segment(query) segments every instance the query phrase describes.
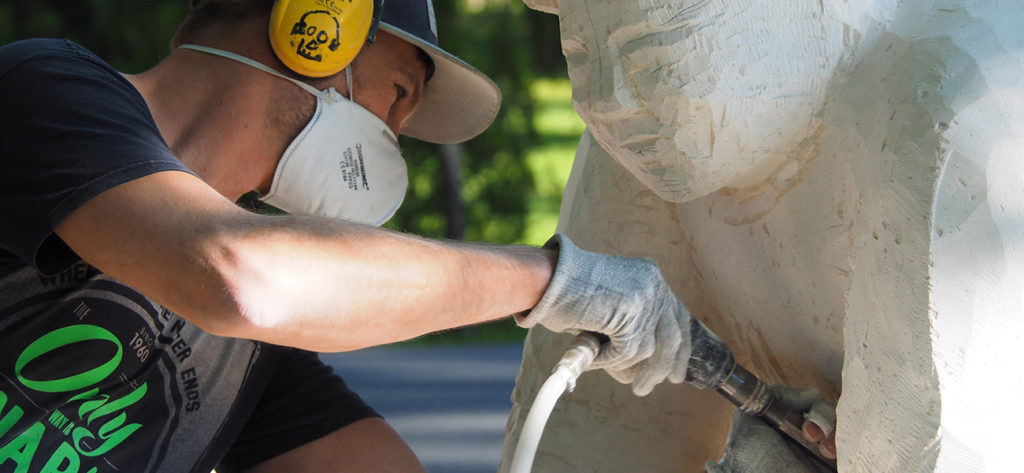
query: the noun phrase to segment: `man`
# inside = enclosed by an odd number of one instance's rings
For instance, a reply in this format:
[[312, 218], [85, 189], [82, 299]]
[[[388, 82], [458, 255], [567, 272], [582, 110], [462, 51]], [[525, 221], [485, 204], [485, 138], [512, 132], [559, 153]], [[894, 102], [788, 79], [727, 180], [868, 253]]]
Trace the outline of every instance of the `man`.
[[[416, 471], [423, 468], [396, 434], [307, 351], [352, 350], [518, 313], [522, 325], [541, 323], [555, 330], [594, 330], [612, 337], [601, 364], [646, 390], [667, 377], [682, 382], [689, 348], [680, 335], [689, 317], [649, 262], [592, 256], [561, 241], [565, 277], [552, 279], [556, 249], [481, 246], [428, 241], [353, 222], [380, 223], [394, 208], [396, 174], [388, 155], [398, 132], [437, 142], [462, 141], [482, 131], [494, 117], [499, 101], [498, 88], [480, 73], [435, 47], [429, 4], [419, 1], [389, 1], [375, 38], [344, 71], [311, 80], [285, 68], [267, 39], [272, 1], [199, 1], [177, 34], [175, 51], [151, 71], [123, 77], [83, 48], [65, 41], [32, 40], [8, 45], [0, 54], [3, 106], [1, 201], [9, 212], [2, 226], [0, 320], [1, 347], [0, 466], [21, 471], [269, 471], [284, 470]], [[326, 53], [344, 30], [315, 25], [309, 15], [292, 31], [309, 54], [312, 40]], [[344, 217], [258, 215], [240, 209], [233, 201], [253, 190], [292, 212]], [[342, 164], [346, 182], [313, 183], [317, 176], [340, 171], [315, 159]], [[608, 287], [591, 298], [563, 295], [602, 286]], [[360, 127], [366, 137], [344, 138], [350, 127]], [[339, 134], [335, 149], [318, 138]], [[620, 308], [600, 306], [621, 298]], [[354, 188], [370, 195], [343, 194]]]
[[[436, 143], [466, 140], [483, 130], [494, 117], [500, 100], [497, 87], [479, 72], [437, 48], [429, 1], [390, 0], [376, 29], [346, 43], [347, 19], [319, 13], [340, 9], [335, 2], [314, 0], [293, 16], [285, 0], [209, 0], [197, 2], [179, 30], [172, 53], [150, 72], [124, 77], [83, 48], [67, 41], [29, 40], [0, 49], [0, 202], [7, 211], [0, 230], [0, 466], [18, 471], [295, 471], [422, 471], [422, 466], [393, 430], [314, 357], [313, 351], [352, 350], [515, 314], [521, 326], [540, 324], [554, 331], [594, 331], [610, 338], [595, 364], [643, 395], [664, 380], [682, 382], [689, 357], [688, 314], [651, 262], [586, 253], [560, 237], [544, 249], [487, 246], [430, 241], [374, 228], [394, 211], [404, 191], [404, 171], [394, 138], [400, 132]], [[307, 61], [352, 47], [358, 57], [326, 73], [290, 65], [281, 50], [289, 48]], [[269, 216], [249, 213], [233, 203], [252, 190], [293, 215]]]

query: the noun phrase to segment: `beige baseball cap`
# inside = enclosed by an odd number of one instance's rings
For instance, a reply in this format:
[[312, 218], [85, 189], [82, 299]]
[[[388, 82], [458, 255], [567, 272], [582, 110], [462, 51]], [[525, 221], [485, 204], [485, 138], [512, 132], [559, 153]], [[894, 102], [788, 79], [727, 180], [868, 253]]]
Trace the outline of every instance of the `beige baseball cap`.
[[396, 36], [420, 48], [434, 61], [434, 73], [427, 85], [421, 102], [414, 113], [407, 119], [400, 131], [405, 135], [431, 143], [454, 143], [466, 141], [478, 135], [491, 125], [500, 109], [501, 93], [496, 83], [481, 72], [460, 59], [438, 47], [433, 6], [431, 0], [383, 0], [383, 9], [379, 29]]

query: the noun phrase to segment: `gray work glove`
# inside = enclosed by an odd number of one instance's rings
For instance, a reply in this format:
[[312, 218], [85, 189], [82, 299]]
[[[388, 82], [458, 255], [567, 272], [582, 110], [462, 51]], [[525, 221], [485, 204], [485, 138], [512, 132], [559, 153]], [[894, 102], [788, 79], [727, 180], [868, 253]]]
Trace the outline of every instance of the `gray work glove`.
[[[819, 465], [800, 447], [789, 442], [777, 431], [766, 423], [752, 416], [745, 415], [737, 408], [733, 414], [733, 422], [723, 458], [718, 463], [708, 462], [705, 469], [709, 473], [828, 473], [828, 469]], [[783, 385], [777, 385], [770, 388], [779, 400], [805, 414], [806, 419], [816, 423], [828, 434], [835, 428], [835, 410], [831, 405], [820, 398], [816, 389], [799, 390]]]
[[557, 235], [544, 246], [560, 251], [553, 279], [537, 306], [527, 314], [515, 316], [520, 326], [529, 327], [538, 324], [552, 331], [575, 333], [586, 331], [602, 334], [610, 338], [590, 368], [604, 370], [619, 382], [632, 385], [633, 393], [644, 397], [658, 384], [667, 379], [675, 384], [684, 381], [691, 349], [689, 312], [672, 292], [663, 278], [657, 265], [652, 260], [604, 255], [581, 250], [565, 236]]

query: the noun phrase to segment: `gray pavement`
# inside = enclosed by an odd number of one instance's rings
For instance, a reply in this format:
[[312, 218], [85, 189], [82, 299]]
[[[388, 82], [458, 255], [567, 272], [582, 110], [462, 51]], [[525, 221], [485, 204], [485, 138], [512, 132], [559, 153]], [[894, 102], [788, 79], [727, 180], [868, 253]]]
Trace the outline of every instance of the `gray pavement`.
[[508, 412], [511, 407], [510, 397], [522, 355], [522, 345], [516, 344], [430, 347], [380, 347], [348, 353], [320, 355], [322, 359], [344, 378], [348, 384], [385, 417], [409, 444], [431, 473], [476, 473], [497, 471]]

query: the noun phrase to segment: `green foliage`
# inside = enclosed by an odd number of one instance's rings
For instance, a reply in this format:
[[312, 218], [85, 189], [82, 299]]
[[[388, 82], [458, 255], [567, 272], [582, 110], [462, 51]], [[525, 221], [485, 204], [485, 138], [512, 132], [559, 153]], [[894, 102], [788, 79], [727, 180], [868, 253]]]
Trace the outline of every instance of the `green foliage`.
[[[461, 196], [466, 217], [465, 239], [499, 243], [541, 244], [553, 233], [563, 187], [568, 175], [575, 145], [583, 126], [569, 104], [569, 89], [559, 45], [557, 17], [528, 10], [519, 0], [434, 0], [441, 46], [492, 77], [504, 93], [501, 112], [488, 131], [459, 147]], [[188, 0], [0, 0], [0, 44], [31, 37], [67, 38], [85, 46], [125, 73], [136, 73], [148, 69], [169, 53], [170, 38], [187, 11]], [[410, 188], [404, 206], [387, 226], [431, 237], [445, 237], [450, 232], [441, 182], [442, 163], [438, 146], [402, 138], [402, 148], [410, 168]], [[422, 338], [417, 342], [520, 341], [526, 332], [509, 320]], [[266, 208], [250, 195], [243, 199], [251, 207]]]
[[532, 125], [540, 138], [539, 144], [529, 150], [525, 158], [535, 177], [535, 184], [528, 203], [526, 232], [517, 243], [540, 245], [547, 241], [555, 231], [564, 188], [570, 173], [576, 146], [585, 126], [570, 104], [571, 89], [567, 78], [553, 79], [537, 79], [531, 84], [530, 89], [536, 112]]
[[[552, 232], [565, 172], [559, 170], [556, 182], [548, 175], [536, 176], [536, 169], [544, 169], [552, 155], [571, 153], [558, 129], [577, 119], [569, 108], [556, 117], [546, 114], [540, 124], [533, 84], [541, 77], [564, 77], [565, 71], [558, 44], [557, 17], [528, 10], [520, 0], [438, 0], [434, 2], [441, 46], [491, 76], [503, 91], [503, 104], [495, 123], [485, 133], [459, 147], [461, 194], [466, 223], [465, 239], [502, 243], [542, 241]], [[71, 39], [89, 48], [123, 72], [136, 73], [152, 67], [169, 52], [168, 45], [175, 28], [187, 12], [188, 0], [149, 0], [142, 3], [130, 0], [0, 0], [0, 44], [28, 37], [59, 37]], [[410, 189], [403, 207], [388, 227], [432, 237], [444, 237], [450, 233], [441, 178], [442, 165], [438, 146], [403, 138], [402, 146], [410, 168]], [[538, 221], [546, 223], [546, 230], [529, 230]], [[555, 135], [537, 133], [538, 126], [555, 131]], [[544, 189], [542, 199], [534, 192], [538, 185]], [[561, 95], [563, 109], [568, 99]]]
[[[536, 45], [536, 37], [557, 37], [557, 17], [528, 10], [521, 1], [477, 0], [435, 0], [441, 46], [488, 74], [501, 88], [503, 95], [502, 107], [494, 124], [480, 136], [462, 145], [459, 156], [461, 167], [460, 176], [466, 221], [465, 236], [467, 240], [501, 243], [520, 242], [527, 231], [529, 204], [536, 179], [526, 158], [530, 150], [542, 140], [532, 125], [536, 111], [530, 91], [530, 84], [544, 74], [564, 74], [564, 63], [558, 55], [560, 67], [552, 71], [544, 65], [544, 54], [558, 53], [557, 41], [547, 45]], [[412, 183], [404, 205], [390, 223], [390, 227], [434, 237], [449, 235], [448, 218], [442, 205], [439, 148], [435, 145], [405, 140], [403, 147], [409, 166]]]
[[0, 3], [0, 45], [19, 39], [34, 37], [67, 38], [86, 46], [119, 70], [129, 73], [139, 72], [155, 65], [168, 51], [170, 39], [177, 25], [187, 12], [187, 0], [156, 0], [143, 2], [128, 0], [84, 0], [76, 1], [44, 0], [9, 0]]
[[[523, 241], [531, 222], [529, 215], [538, 209], [531, 204], [537, 179], [527, 159], [533, 149], [544, 143], [534, 126], [536, 112], [530, 85], [539, 77], [564, 77], [565, 69], [558, 46], [558, 18], [529, 10], [518, 0], [438, 0], [434, 2], [441, 46], [492, 77], [504, 93], [501, 111], [489, 131], [459, 147], [461, 192], [466, 223], [465, 239], [503, 243]], [[0, 44], [27, 37], [63, 37], [83, 44], [123, 72], [136, 73], [151, 67], [167, 54], [172, 33], [187, 11], [187, 0], [149, 0], [142, 3], [130, 0], [0, 0]], [[451, 232], [444, 204], [439, 147], [403, 138], [402, 145], [410, 170], [410, 189], [404, 206], [387, 226], [427, 236], [444, 237]]]

